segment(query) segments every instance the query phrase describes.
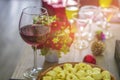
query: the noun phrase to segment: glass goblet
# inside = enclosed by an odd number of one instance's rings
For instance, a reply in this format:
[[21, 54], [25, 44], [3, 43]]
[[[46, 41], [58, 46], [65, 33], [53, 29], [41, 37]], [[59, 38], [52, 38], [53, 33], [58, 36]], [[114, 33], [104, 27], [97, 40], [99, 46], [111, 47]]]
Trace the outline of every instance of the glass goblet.
[[19, 32], [22, 38], [27, 44], [31, 45], [34, 52], [34, 64], [33, 68], [30, 68], [26, 70], [24, 74], [23, 74], [25, 78], [36, 78], [38, 74], [38, 72], [43, 68], [38, 68], [37, 65], [37, 46], [40, 45], [44, 44], [47, 38], [47, 34], [49, 33], [50, 29], [47, 25], [46, 27], [45, 24], [47, 24], [48, 18], [48, 14], [46, 9], [42, 7], [31, 6], [31, 7], [24, 8], [21, 14], [21, 15], [19, 23]]
[[93, 36], [92, 27], [93, 21], [97, 14], [97, 11], [98, 7], [90, 5], [86, 6], [81, 7], [80, 12], [79, 10], [79, 15], [83, 17], [81, 18], [85, 18], [88, 19], [88, 30], [87, 39], [88, 41], [92, 41], [94, 37]]
[[106, 39], [110, 39], [113, 35], [112, 34], [108, 29], [110, 28], [110, 22], [113, 16], [117, 13], [119, 9], [118, 8], [114, 6], [109, 6], [111, 7], [103, 8], [101, 6], [100, 10], [102, 13], [104, 17], [104, 21], [102, 27], [104, 28]]
[[77, 32], [76, 32], [75, 36], [76, 38], [75, 43], [74, 43], [76, 48], [81, 50], [87, 48], [89, 46], [88, 43], [88, 42], [85, 38], [85, 33], [86, 35], [85, 29], [88, 23], [88, 20], [80, 17], [78, 14], [73, 14], [73, 18], [76, 25]]

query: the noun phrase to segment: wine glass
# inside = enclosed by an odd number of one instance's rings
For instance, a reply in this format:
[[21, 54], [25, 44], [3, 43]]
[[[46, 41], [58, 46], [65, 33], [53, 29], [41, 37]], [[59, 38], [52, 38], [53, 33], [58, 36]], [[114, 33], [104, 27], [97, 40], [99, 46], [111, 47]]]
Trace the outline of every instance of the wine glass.
[[105, 32], [106, 39], [108, 39], [112, 38], [113, 35], [112, 34], [108, 29], [110, 28], [110, 22], [113, 16], [117, 13], [119, 9], [117, 7], [113, 6], [111, 6], [104, 8], [100, 7], [100, 11], [101, 11], [104, 17], [104, 21], [102, 27], [105, 31], [104, 34]]
[[72, 15], [75, 13], [79, 13], [78, 12], [80, 5], [80, 0], [66, 0], [66, 7], [65, 8], [66, 16], [68, 20], [71, 24], [73, 23], [73, 19]]
[[85, 38], [85, 33], [86, 35], [85, 29], [88, 23], [88, 19], [81, 17], [84, 15], [73, 14], [73, 19], [76, 25], [77, 31], [77, 33], [75, 35], [76, 39], [74, 43], [76, 48], [81, 50], [87, 48], [89, 46], [88, 42]]
[[44, 44], [46, 40], [47, 36], [47, 35], [50, 31], [50, 28], [46, 25], [44, 24], [47, 24], [48, 18], [48, 14], [46, 9], [42, 7], [33, 6], [29, 6], [31, 7], [24, 8], [21, 14], [21, 15], [19, 23], [19, 32], [23, 40], [28, 44], [32, 46], [34, 53], [34, 64], [33, 68], [30, 68], [26, 70], [24, 74], [23, 74], [25, 78], [36, 78], [38, 74], [38, 72], [43, 68], [38, 68], [37, 65], [37, 46], [40, 45]]
[[[98, 7], [92, 5], [88, 5], [86, 6], [81, 7], [80, 12], [79, 10], [79, 15], [81, 15], [82, 13], [82, 17], [88, 19], [88, 30], [87, 39], [88, 41], [92, 41], [94, 37], [93, 34], [92, 30], [92, 26], [95, 16], [96, 18]], [[83, 14], [83, 13], [84, 13], [85, 14]]]
[[109, 23], [111, 19], [118, 10], [118, 8], [114, 6], [111, 5], [113, 0], [106, 0], [108, 1], [103, 0], [99, 0], [99, 3], [100, 9], [99, 9], [101, 13], [102, 13], [104, 17], [104, 21], [102, 26], [105, 31], [106, 40], [107, 39], [113, 38], [111, 37], [113, 36], [111, 32], [107, 30], [110, 28], [110, 23]]

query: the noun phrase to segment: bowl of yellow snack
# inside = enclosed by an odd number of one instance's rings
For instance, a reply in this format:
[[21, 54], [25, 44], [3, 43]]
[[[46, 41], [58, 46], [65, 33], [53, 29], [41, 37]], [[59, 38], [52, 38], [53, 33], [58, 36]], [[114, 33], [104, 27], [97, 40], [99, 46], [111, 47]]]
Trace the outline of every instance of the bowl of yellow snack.
[[115, 80], [115, 79], [111, 74], [110, 72], [96, 65], [86, 63], [72, 62], [66, 62], [68, 63], [63, 63], [55, 65], [51, 67], [50, 67], [42, 72], [40, 73], [39, 74], [37, 78], [37, 80]]

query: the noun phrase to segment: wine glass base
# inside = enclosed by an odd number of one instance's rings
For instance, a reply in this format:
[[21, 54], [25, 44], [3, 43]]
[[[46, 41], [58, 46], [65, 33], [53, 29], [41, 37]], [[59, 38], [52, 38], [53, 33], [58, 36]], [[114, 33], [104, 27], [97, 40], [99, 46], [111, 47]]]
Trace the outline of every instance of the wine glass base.
[[77, 42], [76, 41], [75, 46], [76, 48], [81, 50], [87, 48], [89, 45], [88, 41], [84, 40], [81, 40]]
[[43, 69], [41, 68], [34, 69], [30, 68], [28, 69], [27, 69], [23, 75], [25, 78], [34, 80], [35, 79], [36, 80], [37, 77], [39, 72]]

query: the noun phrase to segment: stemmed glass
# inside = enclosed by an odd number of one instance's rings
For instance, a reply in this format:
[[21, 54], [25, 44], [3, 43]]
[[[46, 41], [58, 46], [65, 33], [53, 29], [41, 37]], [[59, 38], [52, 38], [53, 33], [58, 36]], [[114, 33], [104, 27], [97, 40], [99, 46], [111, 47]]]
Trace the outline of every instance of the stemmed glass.
[[101, 6], [100, 10], [104, 17], [104, 21], [102, 26], [105, 31], [105, 33], [106, 39], [110, 39], [113, 35], [112, 34], [108, 29], [110, 28], [110, 22], [113, 16], [118, 12], [118, 8], [114, 6], [109, 6], [111, 7], [103, 8]]
[[84, 15], [73, 14], [73, 19], [76, 25], [77, 29], [77, 33], [75, 35], [76, 39], [74, 43], [76, 48], [80, 49], [81, 50], [87, 48], [88, 46], [89, 45], [87, 40], [85, 40], [84, 36], [85, 38], [85, 29], [88, 23], [88, 19], [84, 18], [81, 17]]
[[79, 12], [79, 16], [80, 15], [84, 13], [84, 15], [82, 15], [82, 17], [88, 19], [88, 30], [87, 39], [88, 41], [92, 41], [94, 37], [93, 38], [92, 28], [93, 20], [96, 16], [97, 11], [98, 7], [90, 5], [86, 6], [81, 7], [81, 8]]
[[22, 38], [27, 44], [31, 45], [34, 52], [34, 64], [33, 68], [30, 68], [25, 71], [24, 76], [24, 77], [29, 78], [36, 78], [38, 74], [38, 72], [43, 68], [38, 68], [37, 65], [37, 46], [40, 45], [44, 44], [46, 40], [47, 36], [47, 35], [50, 31], [50, 28], [47, 26], [44, 25], [47, 24], [48, 20], [48, 14], [46, 9], [42, 7], [31, 6], [31, 7], [24, 8], [21, 14], [20, 20], [19, 23], [19, 32]]
[[108, 1], [103, 0], [99, 0], [99, 3], [100, 9], [99, 9], [101, 13], [102, 13], [104, 17], [104, 21], [102, 26], [105, 31], [106, 40], [107, 39], [109, 39], [113, 36], [111, 32], [107, 30], [109, 29], [107, 28], [110, 28], [110, 21], [113, 16], [118, 12], [118, 8], [114, 6], [111, 5], [113, 0], [106, 0]]

